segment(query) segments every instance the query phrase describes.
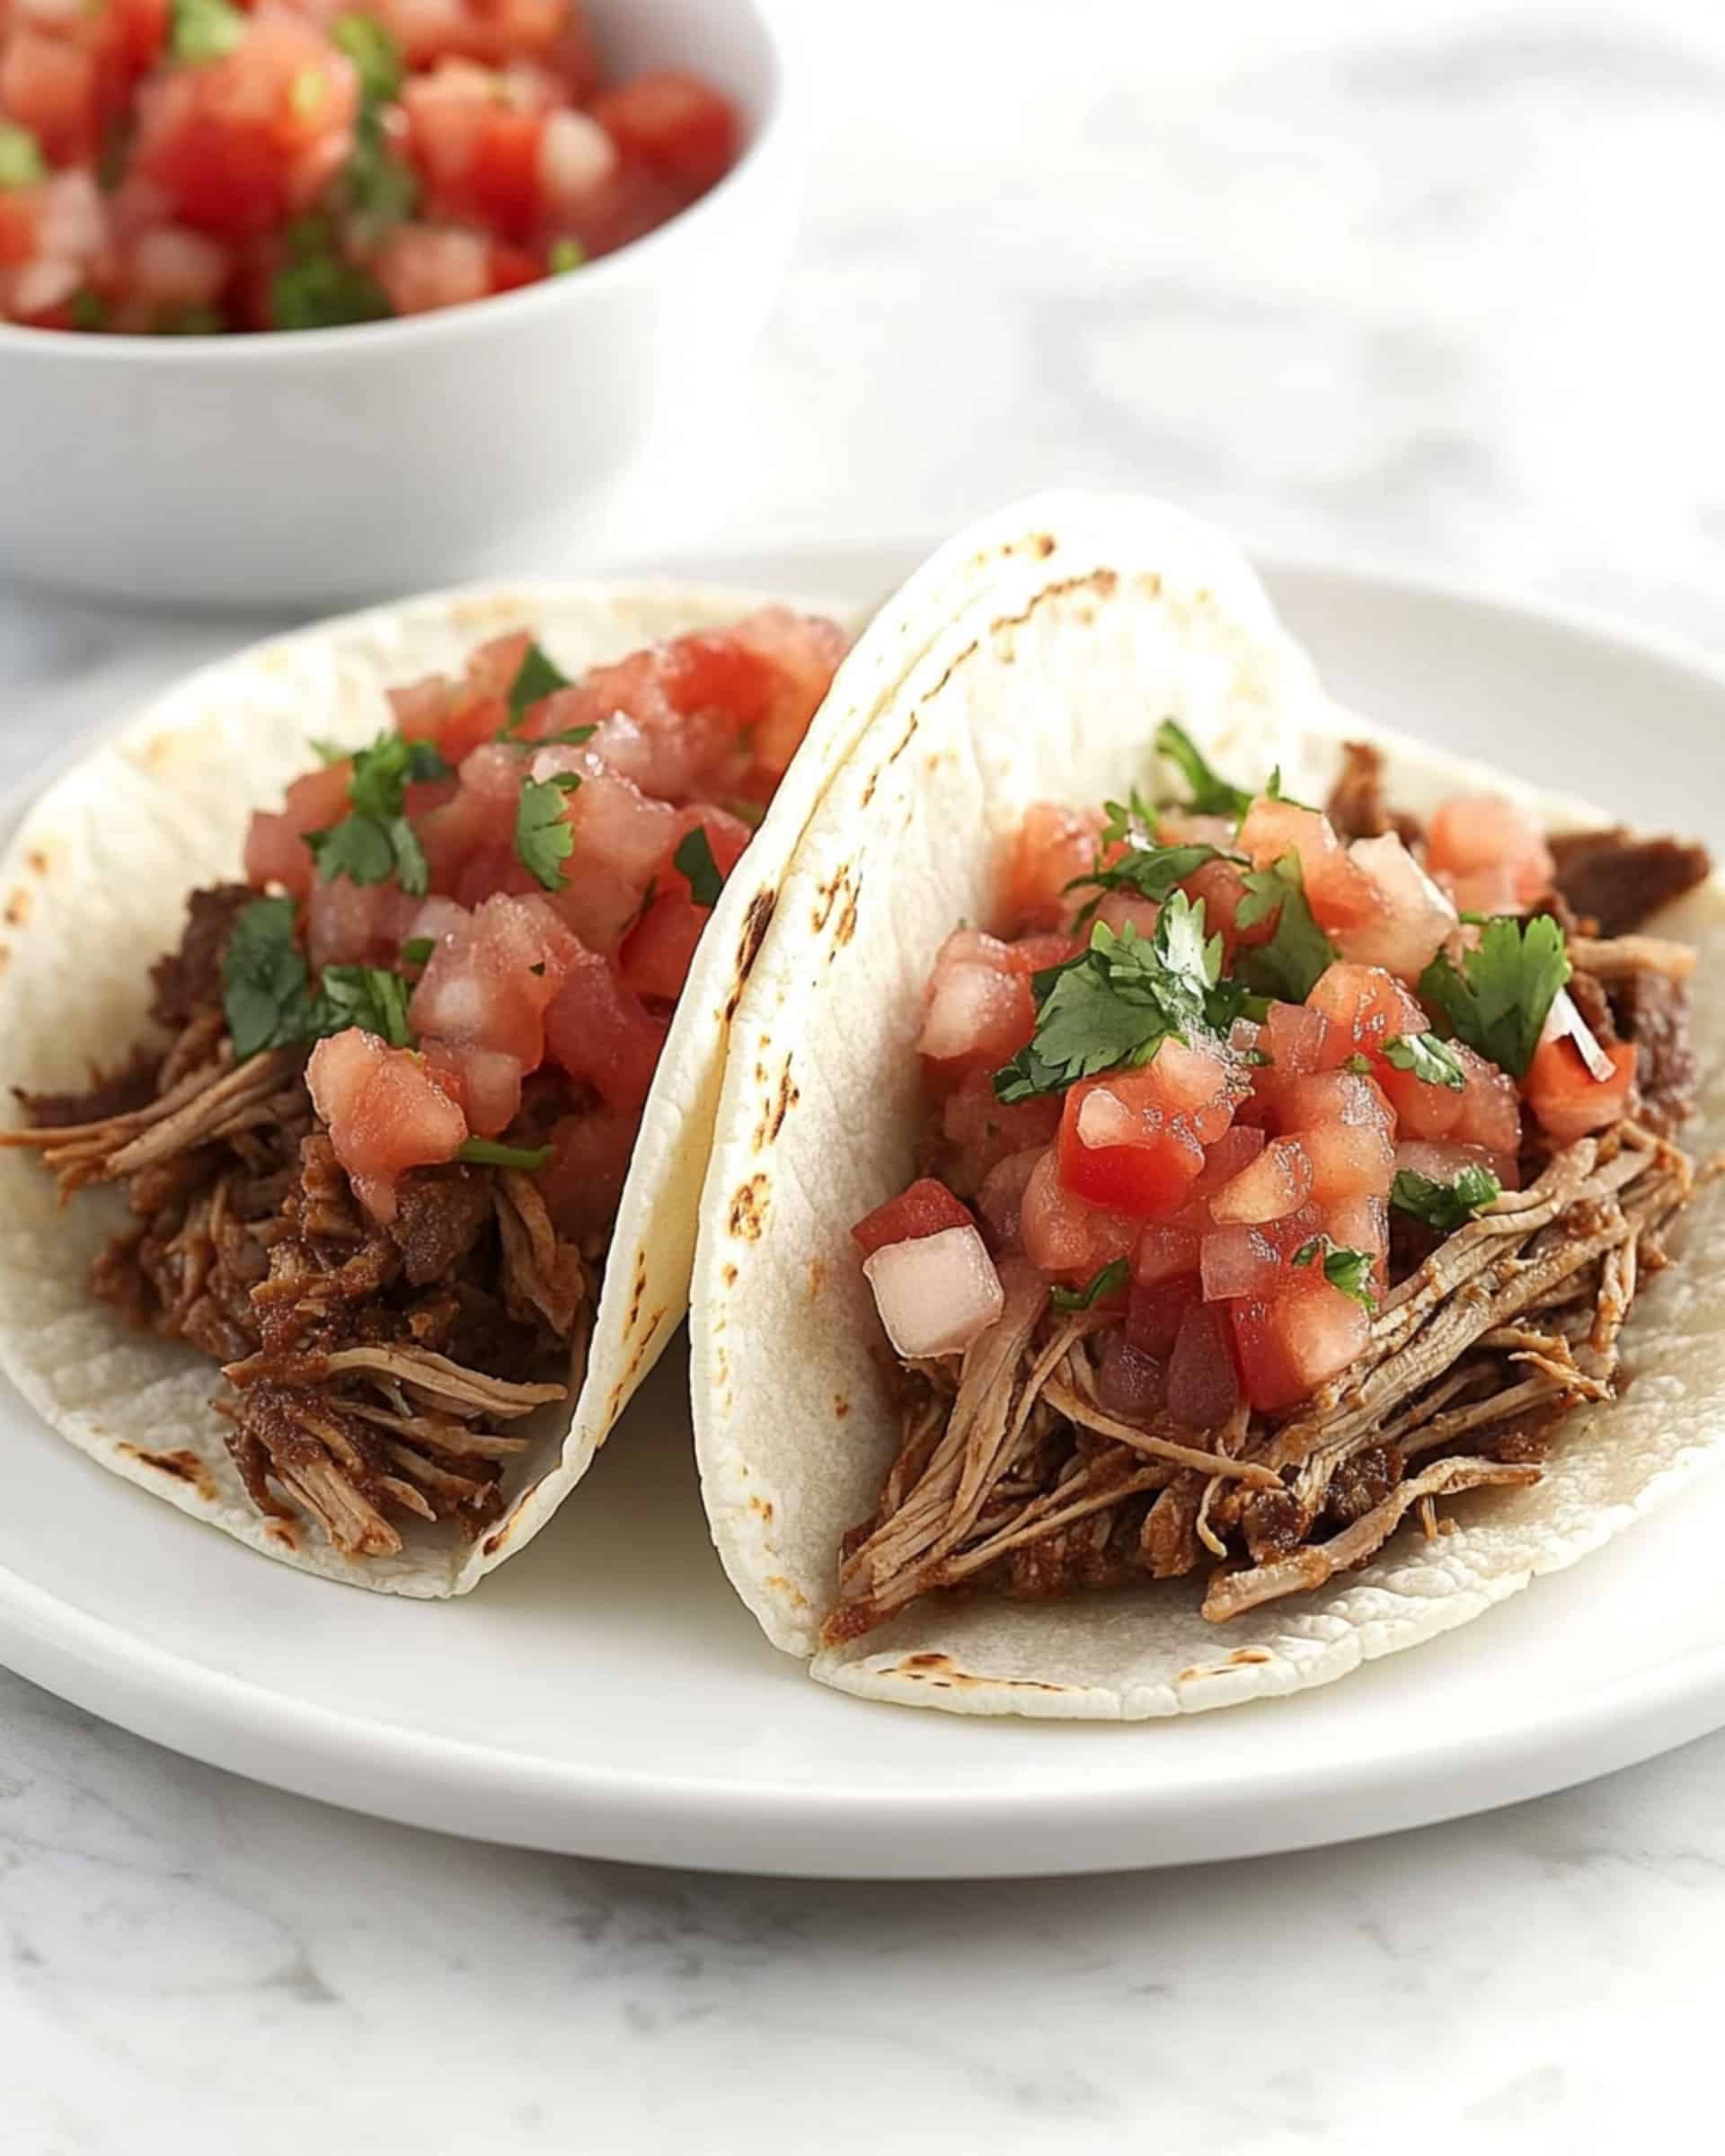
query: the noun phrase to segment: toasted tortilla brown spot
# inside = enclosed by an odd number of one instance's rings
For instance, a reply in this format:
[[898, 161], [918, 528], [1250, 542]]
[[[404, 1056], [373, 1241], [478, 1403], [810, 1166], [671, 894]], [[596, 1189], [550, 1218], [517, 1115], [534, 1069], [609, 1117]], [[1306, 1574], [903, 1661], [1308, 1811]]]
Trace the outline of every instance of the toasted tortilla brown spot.
[[727, 1286], [734, 1286], [738, 1277], [738, 1268], [734, 1263], [728, 1262], [723, 1269], [723, 1279]]
[[624, 1382], [633, 1378], [641, 1369], [648, 1349], [666, 1314], [665, 1310], [661, 1308], [653, 1312], [648, 1321], [632, 1353]]
[[774, 1507], [771, 1500], [753, 1493], [748, 1499], [749, 1509], [760, 1517], [764, 1522], [770, 1523], [774, 1515]]
[[789, 1112], [801, 1096], [791, 1075], [791, 1056], [787, 1056], [779, 1078], [776, 1091], [764, 1109], [762, 1119], [755, 1133], [754, 1149], [757, 1152], [763, 1151], [777, 1138]]
[[38, 876], [46, 877], [49, 870], [49, 858], [46, 852], [39, 848], [31, 848], [24, 856], [26, 866]]
[[834, 929], [834, 943], [836, 948], [842, 948], [850, 942], [856, 928], [858, 917], [857, 889], [854, 888], [847, 893], [846, 903]]
[[217, 1494], [215, 1485], [205, 1471], [204, 1464], [196, 1453], [187, 1448], [156, 1452], [122, 1438], [118, 1445], [119, 1450], [174, 1480], [194, 1488], [200, 1498], [211, 1502]]
[[768, 886], [758, 889], [749, 903], [739, 942], [737, 964], [737, 984], [740, 988], [751, 971], [776, 906], [776, 891]]
[[825, 1290], [827, 1278], [827, 1269], [826, 1259], [818, 1256], [810, 1259], [809, 1267], [809, 1296], [811, 1301], [818, 1300]]
[[264, 1530], [270, 1537], [289, 1551], [297, 1551], [300, 1543], [296, 1522], [277, 1518], [266, 1521]]
[[868, 782], [861, 799], [861, 806], [866, 809], [871, 802], [875, 792], [878, 782], [878, 774], [871, 774]]
[[782, 1595], [800, 1607], [809, 1607], [805, 1597], [793, 1583], [781, 1575], [775, 1574], [768, 1577], [765, 1582], [765, 1586], [770, 1590]]
[[842, 1392], [835, 1395], [833, 1412], [836, 1419], [842, 1419], [848, 1416], [851, 1411], [852, 1404], [849, 1399]]
[[31, 902], [31, 895], [27, 888], [20, 887], [13, 891], [6, 900], [4, 917], [9, 926], [21, 926], [27, 921]]
[[1033, 550], [1039, 559], [1047, 560], [1055, 551], [1056, 542], [1053, 536], [1046, 533], [1037, 534], [1032, 542]]
[[770, 1205], [770, 1180], [765, 1173], [757, 1173], [740, 1187], [733, 1197], [729, 1215], [730, 1232], [734, 1237], [751, 1241], [758, 1240], [763, 1231]]
[[1243, 1648], [1233, 1650], [1227, 1657], [1228, 1663], [1238, 1666], [1267, 1665], [1274, 1658], [1268, 1651], [1255, 1648]]
[[824, 930], [841, 893], [847, 887], [851, 867], [849, 861], [840, 863], [829, 879], [818, 887], [817, 895], [818, 903], [811, 911], [811, 923], [816, 934]]

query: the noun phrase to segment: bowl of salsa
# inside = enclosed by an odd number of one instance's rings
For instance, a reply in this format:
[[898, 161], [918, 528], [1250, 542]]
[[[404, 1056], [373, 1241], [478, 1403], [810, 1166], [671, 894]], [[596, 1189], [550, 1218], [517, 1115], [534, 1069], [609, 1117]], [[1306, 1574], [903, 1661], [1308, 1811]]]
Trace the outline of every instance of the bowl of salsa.
[[146, 600], [270, 606], [358, 596], [456, 575], [622, 470], [659, 415], [713, 391], [747, 354], [782, 270], [794, 217], [801, 146], [769, 9], [740, 0], [0, 0], [0, 457], [13, 482], [0, 505], [0, 568], [16, 577]]

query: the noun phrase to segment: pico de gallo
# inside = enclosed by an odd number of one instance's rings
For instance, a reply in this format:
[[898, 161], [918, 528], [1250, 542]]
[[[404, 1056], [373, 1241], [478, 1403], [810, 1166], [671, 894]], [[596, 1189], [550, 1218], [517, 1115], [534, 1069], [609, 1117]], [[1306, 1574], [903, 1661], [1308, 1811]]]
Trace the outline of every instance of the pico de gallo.
[[135, 1221], [97, 1260], [92, 1291], [136, 1322], [191, 1343], [223, 1365], [229, 1451], [258, 1508], [288, 1522], [307, 1515], [338, 1550], [362, 1558], [397, 1552], [402, 1518], [450, 1519], [473, 1534], [498, 1515], [513, 1419], [576, 1387], [615, 1208], [670, 1019], [711, 914], [830, 683], [846, 641], [834, 623], [769, 606], [721, 631], [688, 633], [571, 680], [525, 631], [482, 644], [457, 676], [433, 676], [389, 691], [390, 721], [367, 747], [321, 750], [322, 761], [251, 820], [241, 882], [192, 893], [182, 943], [153, 970], [155, 1039], [84, 1094], [25, 1097], [31, 1127], [4, 1139], [37, 1148], [68, 1192], [98, 1179], [126, 1183]]
[[[1158, 730], [1159, 767], [1181, 781], [1178, 798], [1028, 809], [1004, 864], [995, 929], [957, 929], [936, 955], [917, 1038], [927, 1120], [919, 1176], [852, 1229], [898, 1370], [905, 1441], [874, 1516], [846, 1538], [830, 1641], [864, 1632], [923, 1593], [967, 1586], [1031, 1596], [1215, 1567], [1204, 1612], [1221, 1620], [1365, 1561], [1414, 1506], [1435, 1533], [1434, 1499], [1455, 1489], [1534, 1479], [1552, 1425], [1576, 1402], [1609, 1396], [1622, 1317], [1690, 1182], [1670, 1135], [1691, 1101], [1687, 946], [1624, 931], [1709, 870], [1703, 850], [1605, 834], [1619, 888], [1647, 897], [1606, 937], [1566, 900], [1564, 860], [1585, 858], [1508, 798], [1477, 794], [1446, 801], [1423, 826], [1384, 807], [1377, 752], [1354, 744], [1326, 808], [1231, 783], [1172, 720]], [[1586, 856], [1597, 888], [1614, 881], [1593, 833]]]
[[379, 0], [362, 9], [311, 0], [0, 0], [0, 319], [49, 328], [172, 334], [321, 328], [464, 304], [571, 271], [660, 225], [716, 184], [739, 154], [740, 116], [721, 92], [686, 71], [664, 68], [611, 82], [580, 0]]

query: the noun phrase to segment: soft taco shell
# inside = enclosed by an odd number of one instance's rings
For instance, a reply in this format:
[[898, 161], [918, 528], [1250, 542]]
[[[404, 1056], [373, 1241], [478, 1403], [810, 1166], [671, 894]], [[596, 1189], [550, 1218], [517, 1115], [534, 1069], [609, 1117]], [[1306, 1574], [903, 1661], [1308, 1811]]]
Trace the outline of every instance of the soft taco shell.
[[[1160, 718], [1176, 716], [1230, 776], [1261, 784], [1276, 764], [1295, 799], [1322, 799], [1343, 738], [1376, 739], [1388, 753], [1391, 798], [1418, 810], [1456, 791], [1486, 786], [1528, 800], [1554, 828], [1600, 820], [1594, 813], [1374, 728], [1327, 704], [1241, 556], [1160, 506], [1066, 499], [1025, 508], [1051, 547], [1029, 573], [1019, 559], [936, 636], [830, 789], [801, 843], [738, 1015], [705, 1194], [691, 1323], [696, 1438], [713, 1536], [734, 1584], [777, 1646], [809, 1655], [834, 1596], [839, 1537], [871, 1511], [897, 1435], [879, 1377], [879, 1329], [847, 1229], [913, 1173], [921, 994], [937, 947], [954, 924], [991, 915], [1000, 843], [1039, 798], [1086, 806], [1156, 780], [1150, 740]], [[1452, 1508], [1456, 1530], [1429, 1544], [1405, 1530], [1367, 1569], [1221, 1628], [1199, 1619], [1200, 1579], [1055, 1603], [935, 1598], [812, 1664], [818, 1678], [857, 1695], [969, 1712], [1120, 1719], [1180, 1714], [1326, 1683], [1372, 1658], [1438, 1635], [1597, 1546], [1681, 1481], [1725, 1431], [1725, 1239], [1718, 1186], [1703, 1193], [1676, 1241], [1682, 1261], [1643, 1291], [1624, 1336], [1633, 1381], [1619, 1401], [1568, 1418], [1542, 1483], [1526, 1490], [1473, 1495]], [[1725, 1010], [1703, 992], [1695, 1034], [1704, 1072], [1700, 1112], [1685, 1142], [1703, 1154], [1725, 1143]], [[1725, 968], [1725, 885], [1715, 879], [1659, 924], [1699, 946], [1703, 985]]]

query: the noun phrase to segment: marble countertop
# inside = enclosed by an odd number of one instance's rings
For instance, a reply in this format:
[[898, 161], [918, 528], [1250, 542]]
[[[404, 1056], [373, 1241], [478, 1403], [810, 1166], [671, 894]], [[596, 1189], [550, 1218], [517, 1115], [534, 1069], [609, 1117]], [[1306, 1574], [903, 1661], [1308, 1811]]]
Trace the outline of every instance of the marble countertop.
[[[0, 1674], [0, 2146], [21, 2156], [227, 2156], [227, 2152], [753, 2148], [775, 2134], [823, 2149], [1295, 2151], [1582, 2149], [1665, 2137], [1712, 2099], [1716, 1940], [1725, 1918], [1724, 1735], [1581, 1790], [1471, 1821], [1323, 1853], [1132, 1878], [916, 1888], [713, 1880], [486, 1849], [350, 1817], [180, 1761]], [[817, 544], [932, 529], [1052, 480], [1154, 486], [1266, 543], [1414, 564], [1609, 607], [1716, 641], [1725, 551], [1716, 206], [1725, 196], [1725, 21], [1675, 0], [1597, 4], [1237, 1], [1211, 10], [1111, 7], [1101, 0], [879, 0], [835, 15], [815, 40], [825, 106], [801, 246], [745, 397], [717, 439], [668, 441], [619, 505], [608, 544], [619, 561], [662, 555], [668, 501], [681, 549]], [[250, 624], [139, 617], [0, 594], [0, 785]]]

